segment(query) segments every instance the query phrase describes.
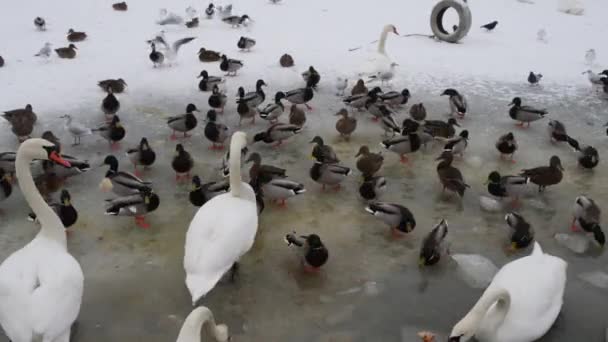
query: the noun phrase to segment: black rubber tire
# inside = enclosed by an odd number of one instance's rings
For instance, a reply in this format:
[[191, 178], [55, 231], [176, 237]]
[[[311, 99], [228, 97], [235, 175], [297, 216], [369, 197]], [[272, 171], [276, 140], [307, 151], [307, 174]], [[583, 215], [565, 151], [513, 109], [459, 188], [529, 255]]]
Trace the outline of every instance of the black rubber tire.
[[[467, 4], [461, 0], [442, 0], [435, 5], [432, 11], [430, 19], [431, 28], [436, 38], [440, 40], [452, 43], [456, 43], [465, 37], [468, 33], [471, 27], [472, 21], [471, 13]], [[459, 19], [458, 29], [454, 32], [448, 32], [443, 26], [443, 17], [445, 13], [449, 8], [453, 8], [457, 12]]]

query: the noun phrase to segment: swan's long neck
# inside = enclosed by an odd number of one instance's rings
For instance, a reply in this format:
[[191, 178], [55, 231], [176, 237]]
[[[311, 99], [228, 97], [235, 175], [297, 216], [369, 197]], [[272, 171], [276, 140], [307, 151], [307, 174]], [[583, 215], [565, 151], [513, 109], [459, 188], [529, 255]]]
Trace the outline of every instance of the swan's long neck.
[[216, 325], [212, 312], [208, 309], [204, 307], [198, 307], [190, 313], [184, 322], [181, 329], [176, 342], [199, 342], [201, 339], [201, 330], [203, 325], [207, 322], [208, 330], [211, 335], [215, 337]]
[[230, 186], [231, 194], [235, 197], [240, 197], [242, 190], [241, 164], [241, 144], [234, 142], [236, 143], [231, 143], [230, 157], [229, 162], [230, 182]]
[[461, 321], [463, 323], [468, 323], [473, 329], [471, 330], [476, 331], [479, 327], [482, 320], [486, 315], [491, 306], [496, 303], [494, 314], [490, 320], [486, 320], [486, 323], [493, 325], [487, 327], [494, 332], [503, 321], [510, 308], [510, 301], [511, 303], [510, 294], [505, 289], [499, 288], [498, 289], [486, 290], [482, 296], [470, 311]]
[[31, 173], [30, 166], [32, 159], [17, 152], [16, 165], [16, 172], [21, 190], [26, 200], [35, 214], [42, 227], [38, 235], [58, 242], [65, 248], [67, 248], [67, 242], [63, 224], [57, 215], [48, 205], [44, 200], [36, 187]]
[[378, 45], [378, 53], [383, 54], [381, 55], [386, 55], [385, 46], [388, 34], [390, 31], [391, 30], [387, 27], [385, 28], [384, 28], [381, 34]]

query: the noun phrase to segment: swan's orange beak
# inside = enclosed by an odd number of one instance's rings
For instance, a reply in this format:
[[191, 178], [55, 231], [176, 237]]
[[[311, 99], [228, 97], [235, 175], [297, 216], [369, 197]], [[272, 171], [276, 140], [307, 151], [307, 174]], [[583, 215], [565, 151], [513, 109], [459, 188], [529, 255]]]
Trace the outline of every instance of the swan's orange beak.
[[49, 156], [49, 160], [50, 160], [65, 167], [71, 167], [71, 164], [65, 160], [55, 151], [53, 151]]

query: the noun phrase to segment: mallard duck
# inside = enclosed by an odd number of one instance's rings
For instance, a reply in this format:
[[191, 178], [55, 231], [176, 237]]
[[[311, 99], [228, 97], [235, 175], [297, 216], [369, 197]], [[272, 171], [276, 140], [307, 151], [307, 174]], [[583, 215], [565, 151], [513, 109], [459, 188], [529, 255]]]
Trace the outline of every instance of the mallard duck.
[[126, 2], [120, 2], [118, 3], [114, 3], [112, 6], [114, 10], [121, 11], [126, 11], [128, 10], [128, 6]]
[[16, 152], [1, 152], [0, 155], [0, 168], [1, 168], [10, 175], [15, 173], [15, 168]]
[[262, 141], [268, 144], [276, 143], [275, 147], [282, 145], [283, 141], [288, 139], [300, 133], [302, 128], [294, 125], [281, 123], [277, 123], [270, 126], [266, 131], [255, 134], [253, 141], [256, 142]]
[[274, 178], [269, 181], [263, 184], [259, 185], [260, 190], [262, 195], [264, 199], [268, 199], [277, 202], [281, 207], [286, 207], [286, 199], [305, 193], [306, 191], [303, 184], [287, 179]]
[[143, 191], [150, 190], [152, 184], [149, 182], [145, 182], [131, 173], [124, 171], [118, 171], [119, 164], [117, 158], [112, 155], [107, 155], [104, 160], [103, 165], [108, 165], [109, 169], [106, 174], [101, 184], [101, 189], [104, 191], [111, 191], [120, 196], [132, 194]]
[[149, 55], [149, 59], [153, 62], [153, 67], [155, 68], [162, 65], [164, 61], [165, 57], [164, 54], [159, 51], [156, 50], [156, 44], [152, 42], [151, 44], [150, 42], [150, 46], [152, 50]]
[[419, 256], [419, 266], [429, 266], [437, 264], [441, 259], [442, 256], [449, 253], [445, 241], [448, 231], [448, 220], [442, 219], [431, 231], [423, 240], [421, 250]]
[[468, 142], [469, 134], [468, 130], [465, 129], [460, 132], [458, 137], [450, 138], [444, 147], [444, 150], [450, 150], [454, 155], [458, 155], [463, 156], [465, 151], [468, 146]]
[[335, 127], [338, 132], [341, 136], [347, 140], [349, 140], [352, 133], [356, 130], [357, 126], [357, 119], [353, 117], [349, 117], [348, 111], [344, 108], [343, 108], [334, 115], [342, 117], [337, 120]]
[[514, 120], [519, 121], [518, 125], [523, 127], [524, 123], [528, 123], [529, 128], [530, 123], [541, 119], [548, 114], [547, 110], [543, 109], [539, 109], [529, 106], [522, 106], [522, 101], [520, 97], [515, 97], [509, 105], [511, 107], [509, 111], [510, 117]]
[[[258, 112], [257, 108], [248, 106], [246, 102], [242, 101], [244, 102], [239, 102], [237, 105], [237, 112], [239, 115], [239, 126], [241, 126], [242, 120], [245, 119], [252, 119], [251, 124], [255, 124], [255, 118]], [[239, 89], [239, 96], [244, 94], [244, 88], [243, 90], [241, 86]]]
[[[370, 92], [368, 95], [367, 100], [364, 106], [368, 112], [372, 115], [372, 121], [378, 121], [384, 116], [384, 112], [388, 110], [385, 105], [380, 102], [375, 92]], [[381, 109], [383, 106], [384, 110]]]
[[67, 47], [63, 47], [56, 49], [55, 50], [56, 54], [61, 58], [68, 59], [72, 59], [76, 57], [76, 53], [77, 47], [73, 44], [69, 44], [69, 46]]
[[345, 180], [346, 177], [351, 174], [351, 169], [347, 167], [336, 164], [324, 164], [319, 161], [315, 161], [315, 162], [310, 170], [310, 175], [313, 180], [318, 183], [322, 184], [322, 188], [324, 191], [326, 186], [334, 186], [336, 190], [340, 190], [340, 183]]
[[184, 138], [189, 137], [187, 133], [193, 130], [197, 125], [198, 121], [196, 117], [193, 112], [200, 112], [194, 104], [191, 103], [186, 106], [186, 113], [175, 116], [170, 117], [166, 120], [168, 125], [172, 130], [172, 134], [170, 137], [171, 140], [175, 140], [177, 138], [175, 134], [177, 130], [178, 131], [183, 133]]
[[[77, 210], [73, 207], [70, 193], [65, 189], [61, 191], [60, 198], [60, 202], [52, 202], [48, 204], [51, 208], [57, 215], [60, 219], [65, 229], [70, 227], [75, 224], [78, 218], [78, 214]], [[32, 212], [33, 213], [28, 214], [28, 220], [35, 222], [37, 218], [36, 214]]]
[[391, 91], [384, 93], [379, 93], [378, 96], [380, 100], [392, 107], [399, 107], [405, 105], [408, 101], [411, 96], [410, 91], [406, 88], [399, 92], [395, 91]]
[[225, 105], [227, 102], [227, 96], [221, 92], [219, 90], [218, 86], [214, 85], [212, 93], [209, 98], [208, 101], [209, 106], [216, 109], [219, 109], [221, 113], [223, 113]]
[[427, 115], [426, 109], [423, 103], [419, 103], [417, 104], [413, 104], [409, 111], [410, 117], [414, 120], [419, 121], [423, 121], [426, 119], [426, 115]]
[[288, 54], [284, 54], [280, 57], [279, 62], [280, 66], [287, 68], [287, 67], [291, 67], [294, 65], [294, 61], [292, 56]]
[[145, 220], [145, 215], [156, 210], [159, 206], [160, 202], [158, 195], [148, 189], [145, 191], [112, 199], [106, 201], [107, 208], [105, 212], [106, 215], [117, 216], [135, 216], [136, 225], [144, 229], [151, 227]]
[[413, 120], [409, 118], [405, 118], [402, 124], [401, 131], [401, 136], [406, 136], [412, 133], [417, 134], [421, 144], [423, 146], [426, 148], [427, 144], [431, 143], [436, 139], [432, 135], [425, 130], [423, 126], [421, 126], [418, 122]]
[[109, 142], [112, 149], [118, 148], [118, 142], [122, 140], [126, 134], [126, 130], [121, 123], [118, 115], [114, 115], [111, 122], [106, 124], [102, 125], [98, 128], [91, 131], [97, 132], [105, 139]]
[[538, 85], [543, 76], [543, 75], [539, 73], [537, 74], [531, 71], [530, 72], [527, 79], [531, 86], [532, 85]]
[[497, 149], [500, 153], [500, 158], [503, 159], [505, 155], [510, 155], [511, 161], [514, 162], [513, 157], [514, 154], [518, 148], [518, 145], [512, 132], [508, 132], [507, 134], [500, 136], [495, 145]]
[[222, 55], [221, 57], [220, 70], [226, 72], [226, 76], [236, 76], [238, 70], [244, 66], [243, 62], [239, 60], [233, 59], [229, 59], [226, 55]]
[[80, 144], [82, 136], [91, 135], [93, 131], [91, 128], [87, 127], [82, 124], [78, 122], [74, 122], [71, 115], [66, 114], [60, 117], [66, 119], [66, 123], [64, 125], [65, 130], [72, 135], [73, 139], [73, 146]]
[[392, 112], [384, 105], [380, 105], [378, 108], [382, 114], [380, 122], [382, 127], [383, 127], [385, 136], [393, 136], [401, 132], [401, 127], [398, 125], [393, 112]]
[[46, 131], [42, 133], [41, 138], [46, 140], [54, 144], [59, 154], [60, 153], [61, 155], [62, 147], [61, 143], [58, 137], [56, 137], [52, 131]]
[[274, 103], [269, 104], [261, 110], [259, 112], [261, 118], [269, 121], [272, 123], [276, 123], [279, 117], [283, 114], [284, 110], [284, 106], [281, 101], [285, 97], [284, 93], [279, 91], [275, 95], [275, 99]]
[[606, 241], [604, 232], [602, 230], [600, 225], [601, 215], [601, 210], [594, 200], [586, 196], [581, 195], [575, 199], [574, 208], [574, 215], [571, 227], [571, 231], [580, 231], [580, 228], [589, 233], [593, 233], [595, 240], [603, 247]]
[[453, 160], [453, 155], [451, 151], [443, 151], [443, 153], [435, 160], [439, 160], [440, 162], [437, 166], [437, 172], [439, 179], [442, 184], [443, 188], [442, 192], [445, 192], [446, 188], [449, 192], [450, 191], [458, 194], [461, 199], [464, 195], [465, 191], [470, 186], [466, 184], [463, 178], [462, 174], [459, 169], [456, 168], [451, 165]]
[[385, 157], [378, 153], [372, 153], [367, 145], [362, 145], [359, 150], [355, 157], [358, 158], [356, 164], [357, 169], [362, 173], [364, 178], [370, 178], [376, 174], [381, 168]]
[[409, 233], [415, 229], [416, 223], [414, 216], [409, 209], [401, 205], [395, 203], [381, 202], [371, 202], [365, 208], [365, 210], [391, 227], [391, 232], [394, 237], [398, 237], [405, 233]]
[[199, 18], [197, 17], [195, 17], [191, 19], [192, 20], [186, 22], [185, 24], [187, 28], [195, 28], [199, 26]]
[[189, 152], [185, 150], [182, 144], [176, 144], [175, 154], [172, 160], [172, 167], [176, 174], [176, 181], [185, 180], [190, 179], [190, 172], [194, 165], [194, 161]]
[[4, 169], [0, 167], [0, 202], [6, 200], [12, 193], [13, 188], [11, 182], [11, 177], [9, 173], [5, 172], [5, 170]]
[[246, 14], [241, 16], [237, 16], [235, 15], [226, 17], [222, 19], [223, 22], [231, 25], [232, 28], [238, 27], [243, 24], [247, 20], [251, 18]]
[[207, 17], [207, 19], [212, 19], [215, 12], [215, 7], [213, 3], [210, 3], [206, 9], [205, 8], [205, 13]]
[[69, 166], [62, 165], [48, 161], [40, 161], [42, 165], [42, 170], [46, 176], [55, 176], [59, 178], [63, 179], [84, 173], [90, 170], [91, 166], [87, 160], [82, 160], [72, 156], [64, 154], [60, 156], [71, 165]]
[[199, 90], [204, 92], [213, 90], [214, 88], [215, 87], [224, 82], [224, 81], [225, 80], [220, 77], [216, 76], [209, 76], [208, 72], [206, 70], [202, 70], [197, 78], [202, 78], [198, 85], [199, 89]]
[[251, 181], [257, 186], [261, 186], [269, 182], [274, 179], [287, 177], [285, 169], [277, 167], [272, 165], [262, 164], [262, 159], [259, 153], [253, 151], [245, 162], [246, 163], [253, 163], [249, 171], [249, 176]]
[[87, 38], [87, 34], [84, 32], [74, 31], [73, 29], [69, 29], [68, 33], [67, 34], [67, 40], [71, 42], [79, 42], [84, 40]]
[[351, 91], [351, 95], [355, 95], [366, 94], [368, 93], [368, 89], [365, 85], [365, 83], [363, 79], [359, 79], [353, 87]]
[[121, 78], [117, 79], [109, 79], [103, 80], [98, 82], [98, 86], [105, 91], [108, 92], [108, 88], [111, 88], [113, 93], [120, 93], [124, 92], [125, 88], [128, 84]]
[[3, 67], [5, 63], [5, 62], [4, 58], [0, 55], [0, 67]]
[[149, 167], [155, 162], [156, 154], [150, 146], [146, 137], [142, 137], [138, 146], [137, 147], [128, 149], [126, 153], [134, 167], [135, 175], [138, 175], [138, 171], [137, 166], [141, 165], [145, 168]]
[[108, 119], [113, 115], [117, 113], [120, 108], [120, 103], [113, 93], [113, 89], [110, 85], [106, 88], [107, 94], [107, 96], [102, 100], [101, 107], [102, 110]]
[[375, 87], [370, 91], [365, 93], [361, 93], [349, 96], [343, 99], [343, 102], [348, 105], [361, 111], [363, 110], [370, 99], [374, 99], [376, 94], [381, 92], [381, 88]]
[[46, 29], [46, 23], [44, 18], [40, 17], [36, 17], [34, 20], [35, 27], [40, 31], [45, 31]]
[[467, 111], [467, 102], [465, 97], [453, 88], [447, 88], [441, 95], [441, 96], [445, 95], [449, 96], [449, 100], [450, 110], [451, 115], [456, 116], [463, 118]]
[[216, 62], [220, 60], [222, 55], [218, 52], [213, 50], [208, 50], [204, 48], [200, 48], [198, 52], [198, 56], [200, 61], [203, 62]]
[[228, 181], [210, 182], [203, 184], [199, 176], [195, 174], [192, 178], [192, 189], [190, 190], [189, 197], [190, 203], [197, 207], [199, 207], [203, 205], [211, 199], [216, 196], [225, 193], [229, 190], [229, 185]]
[[363, 199], [370, 201], [373, 200], [377, 200], [385, 191], [387, 186], [387, 182], [385, 178], [381, 176], [375, 176], [373, 177], [365, 178], [360, 187], [359, 188], [359, 193]]
[[493, 171], [488, 175], [487, 184], [487, 190], [492, 195], [501, 198], [512, 197], [516, 203], [518, 199], [524, 192], [530, 181], [529, 177], [521, 176], [513, 176], [511, 175], [501, 176], [498, 171]]
[[559, 142], [567, 142], [570, 138], [567, 133], [565, 126], [561, 121], [555, 120], [550, 120], [548, 124], [548, 132], [550, 139], [552, 143]]
[[542, 192], [547, 186], [559, 184], [563, 177], [563, 169], [560, 158], [557, 156], [552, 156], [550, 159], [550, 166], [542, 166], [530, 169], [526, 169], [522, 170], [521, 175], [524, 176], [529, 177], [531, 182], [539, 186], [539, 192]]
[[242, 103], [242, 102], [246, 103], [250, 107], [256, 107], [265, 101], [265, 94], [262, 88], [264, 86], [266, 86], [266, 84], [263, 80], [259, 79], [256, 83], [256, 90], [253, 92], [249, 92], [243, 95], [244, 89], [243, 87], [239, 87], [238, 92], [238, 96], [237, 103]]
[[4, 112], [3, 117], [11, 124], [12, 132], [16, 135], [20, 142], [21, 142], [29, 138], [34, 128], [37, 118], [36, 114], [34, 113], [30, 104], [27, 104], [25, 108], [21, 109], [17, 109]]
[[237, 47], [242, 50], [250, 51], [253, 46], [255, 46], [256, 42], [254, 39], [247, 37], [241, 36], [238, 42], [237, 43]]
[[524, 248], [528, 247], [534, 240], [534, 232], [530, 225], [524, 218], [521, 214], [515, 212], [511, 212], [505, 215], [505, 220], [507, 224], [513, 231], [510, 240], [510, 249], [513, 251]]
[[314, 92], [312, 87], [307, 85], [307, 88], [300, 88], [289, 91], [285, 93], [285, 99], [294, 104], [304, 104], [309, 111], [313, 109], [307, 104], [314, 96]]
[[318, 161], [322, 163], [329, 164], [334, 164], [340, 161], [332, 147], [329, 145], [324, 144], [323, 140], [320, 136], [316, 136], [309, 142], [315, 144], [312, 151], [311, 156]]
[[402, 163], [407, 163], [408, 159], [404, 154], [415, 152], [419, 150], [421, 146], [421, 140], [419, 134], [412, 132], [405, 135], [396, 136], [387, 140], [382, 141], [381, 146], [386, 149], [391, 151], [399, 155]]
[[303, 127], [306, 122], [306, 116], [305, 112], [296, 105], [292, 104], [290, 108], [289, 121], [290, 124], [295, 125], [299, 127]]
[[315, 89], [320, 81], [321, 77], [319, 73], [317, 71], [313, 66], [310, 66], [309, 69], [301, 74], [302, 77], [306, 83], [308, 88], [309, 87]]
[[586, 169], [592, 169], [596, 167], [599, 163], [599, 154], [596, 148], [593, 147], [593, 146], [581, 144], [576, 140], [572, 138], [568, 138], [568, 142], [573, 148], [577, 154], [577, 158], [578, 164], [582, 167]]
[[227, 126], [221, 123], [217, 122], [217, 114], [214, 110], [210, 110], [207, 114], [207, 122], [204, 130], [204, 134], [207, 139], [213, 143], [210, 149], [215, 150], [220, 150], [224, 149], [224, 143], [229, 136], [229, 130]]
[[304, 241], [297, 238], [295, 233], [285, 235], [285, 240], [288, 246], [294, 245], [298, 247], [303, 247], [305, 250], [302, 259], [302, 264], [305, 271], [311, 273], [315, 273], [328, 261], [329, 255], [328, 250], [323, 243], [317, 234], [311, 234], [307, 236], [300, 236]]
[[455, 118], [449, 118], [447, 122], [440, 120], [428, 120], [424, 121], [424, 125], [423, 126], [424, 130], [434, 137], [452, 138], [455, 134], [455, 130], [454, 126], [460, 127]]

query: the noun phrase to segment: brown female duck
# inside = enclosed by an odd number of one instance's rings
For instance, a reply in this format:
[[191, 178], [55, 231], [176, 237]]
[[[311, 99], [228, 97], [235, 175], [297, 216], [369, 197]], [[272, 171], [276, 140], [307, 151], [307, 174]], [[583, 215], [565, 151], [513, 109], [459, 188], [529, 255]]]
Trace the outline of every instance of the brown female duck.
[[70, 44], [68, 47], [64, 47], [56, 49], [55, 50], [55, 51], [60, 58], [71, 59], [75, 58], [76, 56], [76, 52], [77, 48], [74, 44]]
[[355, 157], [358, 157], [356, 164], [357, 169], [362, 172], [364, 178], [370, 178], [379, 171], [382, 166], [384, 158], [381, 154], [377, 153], [372, 153], [367, 145], [362, 145], [359, 150]]
[[336, 129], [341, 136], [348, 140], [349, 140], [352, 133], [356, 130], [357, 124], [357, 119], [353, 117], [348, 117], [348, 111], [344, 108], [334, 115], [342, 117], [336, 122]]
[[351, 95], [365, 94], [368, 93], [368, 89], [365, 85], [365, 83], [363, 79], [359, 79], [351, 91]]
[[453, 160], [453, 155], [451, 151], [445, 151], [435, 160], [440, 160], [440, 162], [437, 166], [437, 172], [439, 179], [443, 186], [443, 191], [448, 190], [458, 194], [461, 199], [464, 195], [465, 190], [469, 187], [464, 181], [463, 177], [459, 169], [456, 168], [451, 165]]
[[198, 53], [199, 59], [202, 62], [216, 62], [220, 60], [222, 55], [218, 52], [212, 50], [208, 50], [202, 47], [203, 48], [200, 48]]
[[21, 142], [29, 138], [33, 130], [34, 125], [37, 119], [36, 114], [32, 111], [32, 107], [29, 103], [25, 108], [21, 109], [17, 109], [4, 112], [3, 117], [10, 123], [12, 128], [12, 132], [16, 135], [20, 142]]
[[84, 32], [74, 31], [73, 29], [69, 29], [68, 33], [67, 34], [67, 40], [71, 42], [79, 42], [83, 41], [87, 38], [87, 34]]
[[119, 11], [126, 11], [128, 10], [128, 6], [126, 2], [121, 2], [119, 3], [114, 3], [112, 6], [114, 10]]
[[283, 67], [292, 67], [294, 64], [294, 60], [292, 56], [288, 54], [284, 54], [280, 57], [279, 64]]
[[120, 93], [124, 92], [125, 88], [128, 84], [121, 78], [117, 79], [109, 79], [103, 80], [98, 82], [98, 86], [105, 91], [108, 92], [108, 88], [111, 87], [113, 93]]
[[540, 166], [535, 168], [522, 170], [521, 175], [524, 176], [529, 177], [531, 182], [539, 186], [539, 192], [542, 192], [547, 186], [554, 185], [560, 183], [563, 177], [563, 169], [560, 158], [557, 156], [551, 156], [549, 166]]
[[303, 127], [306, 121], [306, 116], [305, 112], [296, 105], [292, 103], [290, 110], [289, 119], [289, 123], [293, 125], [295, 125], [299, 127]]

